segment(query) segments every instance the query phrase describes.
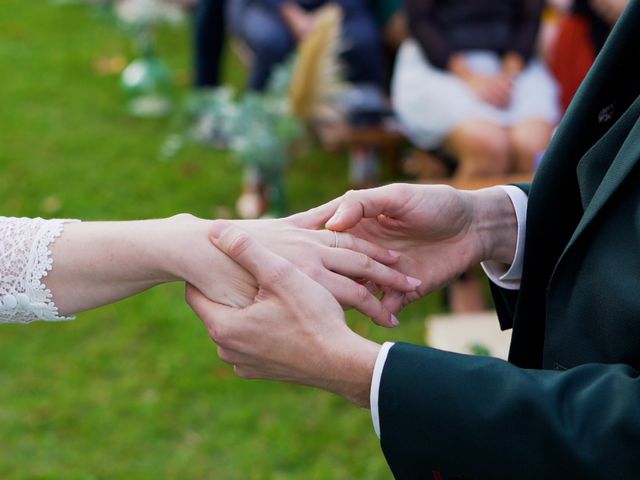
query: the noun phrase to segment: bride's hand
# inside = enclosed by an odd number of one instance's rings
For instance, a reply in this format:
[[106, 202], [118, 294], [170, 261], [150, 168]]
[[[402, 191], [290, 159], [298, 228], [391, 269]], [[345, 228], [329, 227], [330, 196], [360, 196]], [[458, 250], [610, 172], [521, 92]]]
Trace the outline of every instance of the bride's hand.
[[[52, 291], [60, 315], [68, 315], [116, 301], [162, 283], [180, 280], [189, 282], [214, 301], [237, 307], [247, 306], [255, 300], [257, 286], [253, 276], [212, 245], [209, 238], [213, 222], [184, 214], [165, 219], [122, 222], [89, 222], [70, 224], [51, 247], [51, 254], [55, 267], [46, 275], [45, 286]], [[418, 282], [388, 267], [398, 260], [397, 255], [363, 240], [355, 239], [349, 234], [316, 230], [337, 207], [330, 205], [280, 220], [236, 222], [266, 247], [284, 257], [326, 287], [343, 305], [357, 308], [383, 325], [392, 326], [397, 322], [391, 314], [363, 284], [367, 282], [402, 292], [413, 292]]]
[[400, 254], [348, 233], [341, 233], [317, 229], [324, 225], [335, 209], [332, 203], [324, 206], [283, 219], [232, 222], [246, 231], [264, 246], [280, 256], [289, 260], [307, 275], [330, 291], [342, 306], [357, 309], [381, 326], [396, 326], [398, 322], [394, 315], [382, 305], [374, 293], [380, 288], [406, 293], [414, 292], [421, 282], [417, 279], [405, 275], [392, 268], [399, 260]]

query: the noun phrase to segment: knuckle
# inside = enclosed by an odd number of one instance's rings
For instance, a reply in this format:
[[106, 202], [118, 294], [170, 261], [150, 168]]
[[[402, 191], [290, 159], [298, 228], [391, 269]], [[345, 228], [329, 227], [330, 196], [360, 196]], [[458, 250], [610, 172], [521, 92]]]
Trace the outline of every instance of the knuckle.
[[403, 289], [411, 289], [415, 287], [410, 287], [406, 276], [396, 271], [392, 270], [391, 270], [393, 273], [396, 286]]
[[345, 200], [352, 199], [353, 197], [357, 195], [357, 191], [353, 189], [350, 189], [345, 193], [343, 197]]
[[218, 346], [217, 351], [218, 357], [224, 362], [232, 365], [233, 361], [232, 355], [229, 351], [222, 347]]
[[215, 322], [209, 322], [207, 328], [209, 335], [214, 342], [219, 345], [225, 345], [228, 341], [229, 336], [226, 328], [219, 323]]
[[407, 282], [407, 278], [402, 274], [388, 267], [384, 266], [383, 265], [382, 269], [384, 273], [384, 277], [385, 277], [389, 286], [395, 287], [406, 288], [408, 283]]
[[363, 303], [370, 299], [370, 295], [371, 295], [369, 291], [365, 286], [361, 285], [357, 285], [355, 289], [355, 298], [357, 299], [358, 303]]
[[367, 255], [363, 253], [358, 253], [357, 255], [357, 259], [358, 263], [362, 268], [366, 270], [370, 270], [374, 268], [375, 264], [373, 260]]
[[280, 284], [290, 277], [294, 270], [294, 265], [283, 259], [275, 265], [273, 265], [267, 277], [267, 281], [271, 284]]
[[344, 194], [342, 203], [346, 205], [353, 205], [354, 203], [358, 203], [360, 197], [360, 193], [356, 190], [350, 189], [352, 190], [349, 190]]
[[317, 265], [313, 264], [310, 264], [303, 267], [303, 271], [304, 271], [306, 275], [315, 280], [319, 279], [323, 276], [324, 270], [323, 268]]
[[379, 245], [372, 243], [368, 243], [367, 247], [368, 249], [371, 253], [371, 255], [376, 257], [385, 259], [390, 258], [390, 254], [388, 250]]
[[229, 245], [228, 243], [227, 251], [232, 257], [236, 257], [242, 255], [250, 246], [251, 242], [251, 238], [245, 233], [239, 233], [237, 236], [230, 240]]

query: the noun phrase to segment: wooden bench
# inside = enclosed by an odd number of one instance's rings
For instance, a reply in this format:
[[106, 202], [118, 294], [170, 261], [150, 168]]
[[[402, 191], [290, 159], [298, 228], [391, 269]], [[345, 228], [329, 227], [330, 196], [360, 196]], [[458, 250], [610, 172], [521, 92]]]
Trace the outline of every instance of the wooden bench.
[[[398, 177], [402, 170], [401, 165], [403, 158], [403, 153], [409, 144], [405, 136], [397, 128], [388, 128], [383, 125], [366, 127], [355, 127], [343, 125], [344, 132], [339, 142], [328, 143], [321, 140], [321, 146], [330, 151], [336, 151], [347, 147], [352, 153], [360, 149], [371, 150], [375, 151], [381, 160], [387, 164], [393, 176]], [[528, 183], [532, 181], [533, 173], [516, 173], [504, 175], [482, 176], [464, 179], [458, 179], [450, 175], [455, 166], [435, 154], [416, 150], [415, 154], [426, 165], [421, 169], [417, 168], [409, 173], [417, 177], [415, 182], [426, 184], [447, 184], [459, 189], [470, 190], [486, 188], [491, 186], [518, 183]], [[358, 188], [374, 186], [372, 182], [364, 185], [354, 184], [353, 187]]]
[[426, 184], [441, 184], [450, 185], [456, 188], [466, 190], [474, 190], [499, 185], [518, 183], [528, 183], [532, 181], [533, 173], [516, 173], [501, 175], [480, 176], [463, 179], [459, 179], [451, 175], [454, 167], [450, 161], [442, 159], [437, 155], [431, 152], [426, 152], [417, 150], [413, 153], [415, 165], [414, 163], [411, 173], [418, 177], [416, 182]]
[[[334, 123], [330, 124], [315, 124], [313, 130], [321, 147], [327, 151], [334, 152], [346, 150], [350, 156], [350, 170], [352, 174], [358, 168], [355, 164], [361, 156], [369, 155], [377, 161], [385, 163], [393, 176], [399, 176], [401, 172], [401, 162], [404, 150], [408, 143], [407, 139], [395, 124], [383, 124], [368, 126], [356, 126], [345, 123]], [[379, 185], [380, 178], [371, 178], [361, 181], [351, 178], [352, 188], [364, 188]]]
[[402, 151], [407, 144], [407, 138], [394, 126], [390, 126], [382, 124], [377, 126], [355, 127], [349, 125], [346, 142], [351, 149], [366, 148], [375, 150], [383, 161], [387, 164], [392, 172], [396, 175], [400, 173], [400, 161], [402, 157]]

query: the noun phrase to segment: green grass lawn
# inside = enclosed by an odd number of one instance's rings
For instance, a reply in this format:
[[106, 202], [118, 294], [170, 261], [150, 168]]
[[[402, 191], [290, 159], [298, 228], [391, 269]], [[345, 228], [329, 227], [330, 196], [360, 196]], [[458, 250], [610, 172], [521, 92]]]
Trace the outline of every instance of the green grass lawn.
[[[215, 349], [199, 321], [183, 303], [182, 285], [170, 285], [78, 317], [76, 321], [63, 324], [1, 325], [0, 329], [0, 479], [77, 479], [112, 478], [147, 479], [390, 479], [368, 412], [326, 393], [292, 386], [237, 379], [216, 356]], [[129, 37], [84, 5], [56, 5], [50, 1], [4, 0], [0, 24], [0, 193], [3, 215], [111, 219], [160, 217], [186, 211], [202, 217], [216, 217], [232, 211], [241, 187], [241, 172], [230, 156], [191, 146], [171, 160], [161, 160], [157, 151], [172, 128], [171, 120], [151, 121], [126, 117], [117, 75], [99, 74], [93, 66], [98, 57], [133, 56]], [[293, 165], [287, 182], [292, 211], [302, 210], [339, 195], [348, 188], [346, 158], [313, 152]], [[348, 314], [354, 330], [371, 338], [423, 342], [423, 317], [440, 303], [436, 297], [411, 307], [400, 316], [403, 325], [392, 332], [376, 327], [356, 313]], [[181, 81], [181, 94], [187, 93], [190, 62], [189, 31], [185, 28], [161, 31], [158, 49]], [[226, 76], [238, 86], [243, 82], [243, 70], [230, 58]]]

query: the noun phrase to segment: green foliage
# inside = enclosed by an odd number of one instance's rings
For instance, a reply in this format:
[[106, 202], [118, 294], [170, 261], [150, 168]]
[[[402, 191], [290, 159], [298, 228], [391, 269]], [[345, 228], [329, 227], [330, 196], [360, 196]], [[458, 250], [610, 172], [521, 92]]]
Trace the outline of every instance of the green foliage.
[[[202, 325], [184, 304], [182, 287], [170, 284], [121, 303], [80, 315], [76, 321], [62, 324], [0, 325], [0, 479], [27, 479], [369, 479], [391, 479], [371, 426], [368, 413], [324, 392], [264, 382], [249, 382], [235, 378], [230, 368], [219, 361]], [[46, 1], [3, 0], [5, 15], [0, 16], [0, 69], [4, 75], [0, 92], [0, 196], [4, 215], [83, 218], [108, 220], [159, 217], [187, 211], [206, 218], [229, 215], [241, 188], [241, 171], [226, 154], [191, 146], [171, 161], [160, 158], [157, 150], [172, 128], [171, 120], [140, 120], [127, 117], [117, 72], [103, 75], [95, 67], [97, 59], [134, 56], [129, 37], [83, 5], [59, 5]], [[290, 206], [298, 212], [342, 193], [348, 187], [346, 158], [315, 151], [291, 167], [288, 179]], [[423, 317], [435, 303], [429, 300], [402, 313], [400, 328], [389, 332], [350, 312], [349, 321], [356, 331], [372, 339], [423, 342]], [[157, 53], [167, 62], [185, 94], [190, 55], [188, 30], [160, 30]], [[243, 71], [230, 55], [225, 74], [238, 88], [243, 84]]]
[[249, 92], [244, 95], [237, 105], [230, 131], [230, 147], [245, 166], [257, 167], [263, 172], [282, 172], [287, 165], [288, 153], [291, 143], [299, 137], [302, 130], [299, 124], [289, 111], [287, 102], [282, 98], [264, 94]]
[[[171, 134], [162, 149], [169, 158], [178, 153], [183, 145], [194, 139], [201, 143], [211, 143], [220, 148], [226, 148], [233, 153], [242, 165], [260, 173], [265, 177], [281, 177], [288, 166], [293, 144], [301, 138], [303, 131], [302, 126], [292, 113], [290, 107], [288, 93], [293, 73], [293, 57], [275, 68], [265, 92], [246, 92], [237, 96], [234, 89], [228, 85], [194, 93], [186, 102], [186, 115], [182, 114], [181, 123], [185, 133]], [[195, 127], [191, 124], [196, 119]]]

